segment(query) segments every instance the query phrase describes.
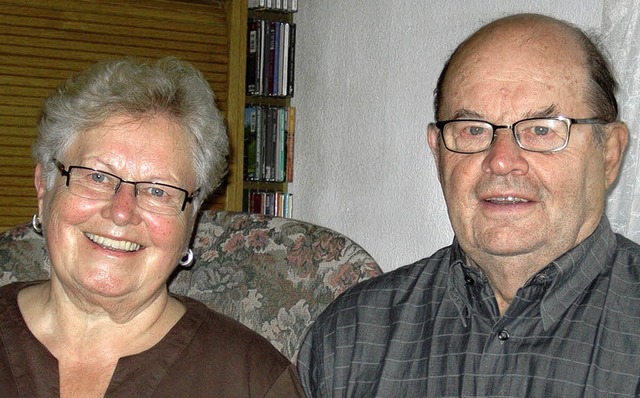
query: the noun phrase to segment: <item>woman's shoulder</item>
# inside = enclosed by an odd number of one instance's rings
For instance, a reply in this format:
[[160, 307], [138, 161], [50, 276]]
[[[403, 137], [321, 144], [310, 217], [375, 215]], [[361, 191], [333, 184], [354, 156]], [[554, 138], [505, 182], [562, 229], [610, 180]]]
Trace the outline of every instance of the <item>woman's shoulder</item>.
[[199, 301], [188, 297], [176, 296], [187, 308], [183, 320], [194, 328], [194, 339], [193, 344], [206, 346], [208, 350], [220, 351], [217, 354], [224, 354], [233, 357], [241, 357], [246, 359], [248, 355], [268, 362], [272, 365], [280, 365], [284, 370], [291, 362], [282, 354], [264, 337], [238, 321], [214, 310]]
[[17, 299], [18, 295], [22, 290], [31, 286], [39, 284], [44, 281], [30, 281], [28, 282], [14, 282], [10, 283], [0, 286], [0, 307], [5, 308], [10, 308], [17, 305]]
[[[179, 296], [173, 296], [184, 304], [187, 310], [182, 318], [170, 333], [173, 347], [183, 347], [175, 358], [175, 364], [180, 364], [182, 371], [179, 383], [204, 389], [208, 386], [215, 386], [221, 396], [236, 396], [244, 395], [243, 391], [247, 388], [261, 396], [275, 388], [289, 391], [284, 395], [280, 395], [277, 390], [275, 396], [303, 396], [294, 392], [299, 389], [295, 369], [289, 360], [263, 337], [234, 319], [224, 315], [191, 298]], [[187, 364], [194, 364], [196, 369], [192, 369]], [[206, 380], [201, 378], [206, 374]]]

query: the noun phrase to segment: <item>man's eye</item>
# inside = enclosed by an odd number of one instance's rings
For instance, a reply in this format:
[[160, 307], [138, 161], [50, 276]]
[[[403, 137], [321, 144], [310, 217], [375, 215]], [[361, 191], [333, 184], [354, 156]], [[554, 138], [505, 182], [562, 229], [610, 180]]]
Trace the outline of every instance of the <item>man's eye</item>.
[[542, 126], [534, 126], [532, 130], [535, 135], [540, 136], [548, 135], [550, 132], [550, 128]]
[[471, 126], [467, 128], [467, 131], [469, 135], [480, 135], [485, 133], [487, 129], [481, 126]]

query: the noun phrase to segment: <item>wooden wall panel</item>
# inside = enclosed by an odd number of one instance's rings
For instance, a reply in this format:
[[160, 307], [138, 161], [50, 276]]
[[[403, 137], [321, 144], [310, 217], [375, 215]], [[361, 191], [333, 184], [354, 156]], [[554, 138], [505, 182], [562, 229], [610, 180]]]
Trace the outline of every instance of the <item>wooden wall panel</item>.
[[[113, 0], [107, 1], [79, 0], [52, 1], [48, 0], [2, 0], [0, 7], [0, 231], [29, 220], [36, 211], [35, 190], [33, 186], [33, 161], [31, 155], [31, 146], [36, 134], [36, 124], [41, 102], [62, 80], [100, 60], [128, 55], [155, 58], [172, 55], [191, 62], [203, 72], [216, 93], [218, 105], [225, 113], [228, 107], [229, 42], [226, 9], [227, 3], [222, 1], [196, 2], [157, 0]], [[206, 205], [211, 208], [225, 208], [224, 189], [220, 189], [218, 196]]]

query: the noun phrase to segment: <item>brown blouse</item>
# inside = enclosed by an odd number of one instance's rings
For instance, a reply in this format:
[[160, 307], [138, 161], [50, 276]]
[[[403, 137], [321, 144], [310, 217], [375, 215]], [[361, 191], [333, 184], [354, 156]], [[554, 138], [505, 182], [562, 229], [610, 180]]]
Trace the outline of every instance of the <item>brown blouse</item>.
[[[241, 324], [210, 309], [200, 302], [184, 297], [177, 297], [187, 308], [186, 313], [160, 342], [148, 350], [136, 355], [120, 358], [105, 396], [116, 397], [304, 397], [293, 365], [265, 339]], [[57, 359], [32, 334], [25, 323], [17, 304], [17, 293], [29, 283], [15, 283], [0, 288], [0, 395], [10, 397], [59, 397], [59, 380]]]

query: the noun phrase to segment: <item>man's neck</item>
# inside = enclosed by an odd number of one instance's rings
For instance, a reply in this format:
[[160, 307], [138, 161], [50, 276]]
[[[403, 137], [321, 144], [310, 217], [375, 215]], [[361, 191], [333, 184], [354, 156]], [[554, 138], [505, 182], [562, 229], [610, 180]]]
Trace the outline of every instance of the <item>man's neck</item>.
[[500, 257], [482, 254], [473, 258], [467, 256], [467, 264], [472, 267], [479, 268], [488, 280], [494, 292], [500, 313], [500, 315], [503, 315], [514, 299], [519, 289], [525, 285], [530, 278], [548, 265], [553, 259], [547, 260], [532, 256]]

